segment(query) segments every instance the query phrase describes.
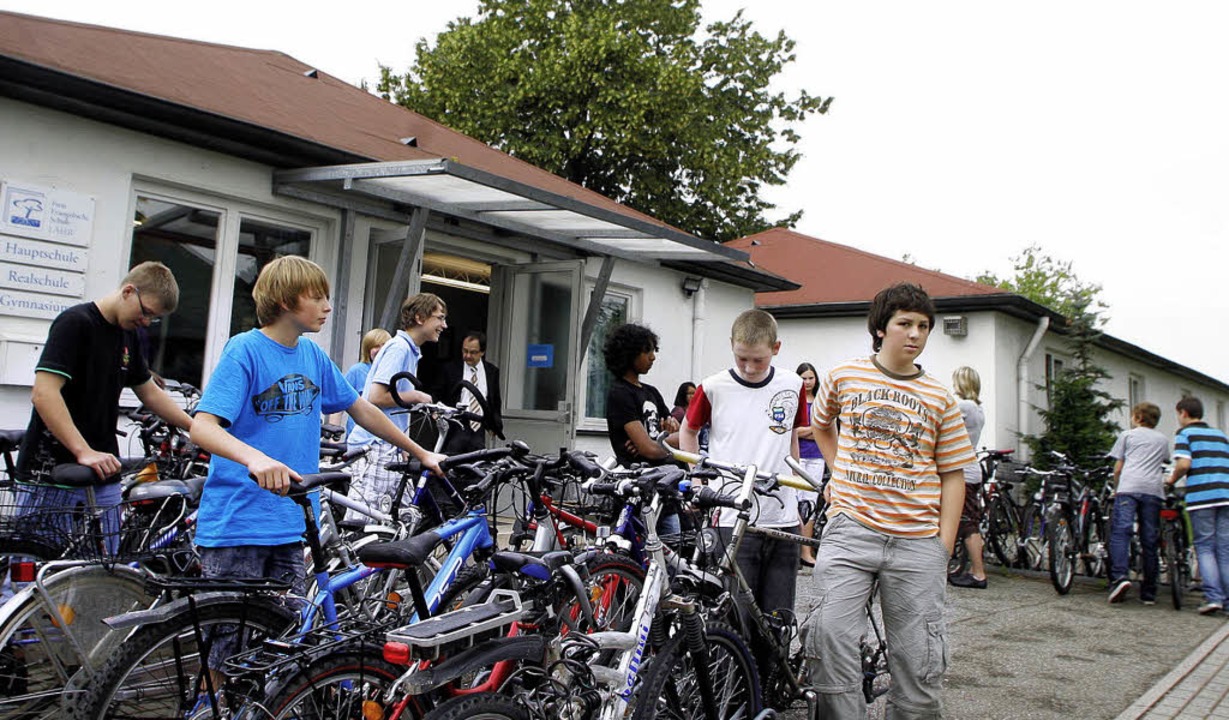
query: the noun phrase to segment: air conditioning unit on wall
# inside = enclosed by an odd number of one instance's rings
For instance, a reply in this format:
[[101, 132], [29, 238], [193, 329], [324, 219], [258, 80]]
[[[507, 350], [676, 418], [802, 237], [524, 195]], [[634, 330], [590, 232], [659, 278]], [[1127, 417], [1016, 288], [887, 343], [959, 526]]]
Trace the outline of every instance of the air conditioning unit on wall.
[[943, 331], [945, 335], [957, 337], [964, 337], [968, 334], [967, 320], [967, 316], [948, 316], [943, 318]]

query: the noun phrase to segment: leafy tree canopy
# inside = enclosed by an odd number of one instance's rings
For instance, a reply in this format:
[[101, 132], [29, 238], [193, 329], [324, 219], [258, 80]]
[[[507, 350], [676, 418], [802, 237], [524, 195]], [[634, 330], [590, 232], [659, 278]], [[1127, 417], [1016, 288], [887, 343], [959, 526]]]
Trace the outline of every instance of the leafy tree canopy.
[[451, 21], [434, 43], [420, 39], [411, 71], [403, 77], [382, 66], [378, 89], [385, 97], [524, 160], [701, 237], [723, 240], [754, 233], [776, 224], [795, 225], [802, 211], [794, 212], [781, 222], [770, 222], [763, 215], [775, 207], [760, 197], [763, 185], [781, 185], [798, 159], [796, 125], [813, 113], [825, 113], [831, 100], [800, 93], [795, 99], [769, 89], [770, 82], [793, 58], [794, 43], [782, 31], [774, 39], [761, 36], [739, 12], [730, 21], [713, 23], [701, 32], [700, 0], [482, 0], [476, 17]]
[[1104, 324], [1107, 307], [1100, 299], [1101, 285], [1080, 280], [1074, 271], [1072, 262], [1060, 260], [1044, 253], [1038, 245], [1030, 245], [1018, 256], [1012, 258], [1014, 275], [1008, 278], [1001, 278], [988, 271], [982, 273], [976, 278], [977, 282], [996, 286], [1025, 297], [1065, 316], [1073, 321], [1078, 317], [1088, 314], [1094, 328]]

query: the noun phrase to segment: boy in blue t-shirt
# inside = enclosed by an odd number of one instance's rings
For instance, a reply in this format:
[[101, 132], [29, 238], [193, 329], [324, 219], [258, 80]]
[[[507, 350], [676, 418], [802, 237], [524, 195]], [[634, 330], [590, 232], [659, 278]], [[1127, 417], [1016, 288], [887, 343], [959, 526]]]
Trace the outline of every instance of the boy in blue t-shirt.
[[[320, 415], [344, 410], [362, 426], [421, 460], [426, 468], [439, 473], [438, 461], [444, 457], [427, 451], [408, 438], [377, 408], [359, 396], [328, 356], [303, 333], [320, 331], [331, 311], [328, 278], [318, 265], [300, 257], [284, 256], [264, 266], [252, 290], [260, 327], [230, 338], [198, 406], [191, 432], [192, 441], [213, 455], [200, 506], [196, 537], [206, 578], [272, 578], [290, 582], [293, 595], [304, 595], [305, 575], [301, 538], [305, 528], [302, 510], [285, 495], [291, 480], [319, 471]], [[210, 666], [231, 653], [226, 640], [216, 636]]]

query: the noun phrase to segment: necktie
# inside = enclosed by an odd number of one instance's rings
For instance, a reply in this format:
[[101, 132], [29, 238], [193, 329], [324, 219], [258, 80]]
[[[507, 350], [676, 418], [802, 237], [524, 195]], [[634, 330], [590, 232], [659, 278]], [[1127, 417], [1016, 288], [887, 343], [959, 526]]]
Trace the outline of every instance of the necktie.
[[[476, 396], [471, 390], [468, 406], [469, 412], [480, 415], [483, 413]], [[478, 386], [478, 382], [477, 366], [471, 367], [471, 375], [469, 381], [476, 389]], [[478, 432], [481, 427], [481, 422], [477, 421], [470, 421], [470, 425], [473, 431]]]

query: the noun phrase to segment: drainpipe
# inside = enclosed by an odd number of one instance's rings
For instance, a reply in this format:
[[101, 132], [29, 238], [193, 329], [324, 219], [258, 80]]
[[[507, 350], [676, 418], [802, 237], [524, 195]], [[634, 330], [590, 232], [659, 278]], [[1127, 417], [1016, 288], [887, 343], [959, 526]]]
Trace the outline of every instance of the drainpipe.
[[[1030, 358], [1040, 343], [1050, 323], [1049, 315], [1038, 319], [1038, 324], [1033, 335], [1019, 359], [1017, 369], [1018, 391], [1018, 432], [1022, 435], [1026, 433], [1031, 408], [1028, 398], [1031, 385], [1028, 366]], [[1028, 461], [1028, 456], [1027, 446], [1022, 444], [1019, 449], [1021, 461]]]
[[700, 287], [694, 294], [692, 298], [693, 307], [692, 330], [691, 372], [689, 380], [694, 383], [698, 384], [702, 378], [703, 366], [702, 359], [704, 344], [707, 309], [706, 307], [708, 279], [702, 279]]

